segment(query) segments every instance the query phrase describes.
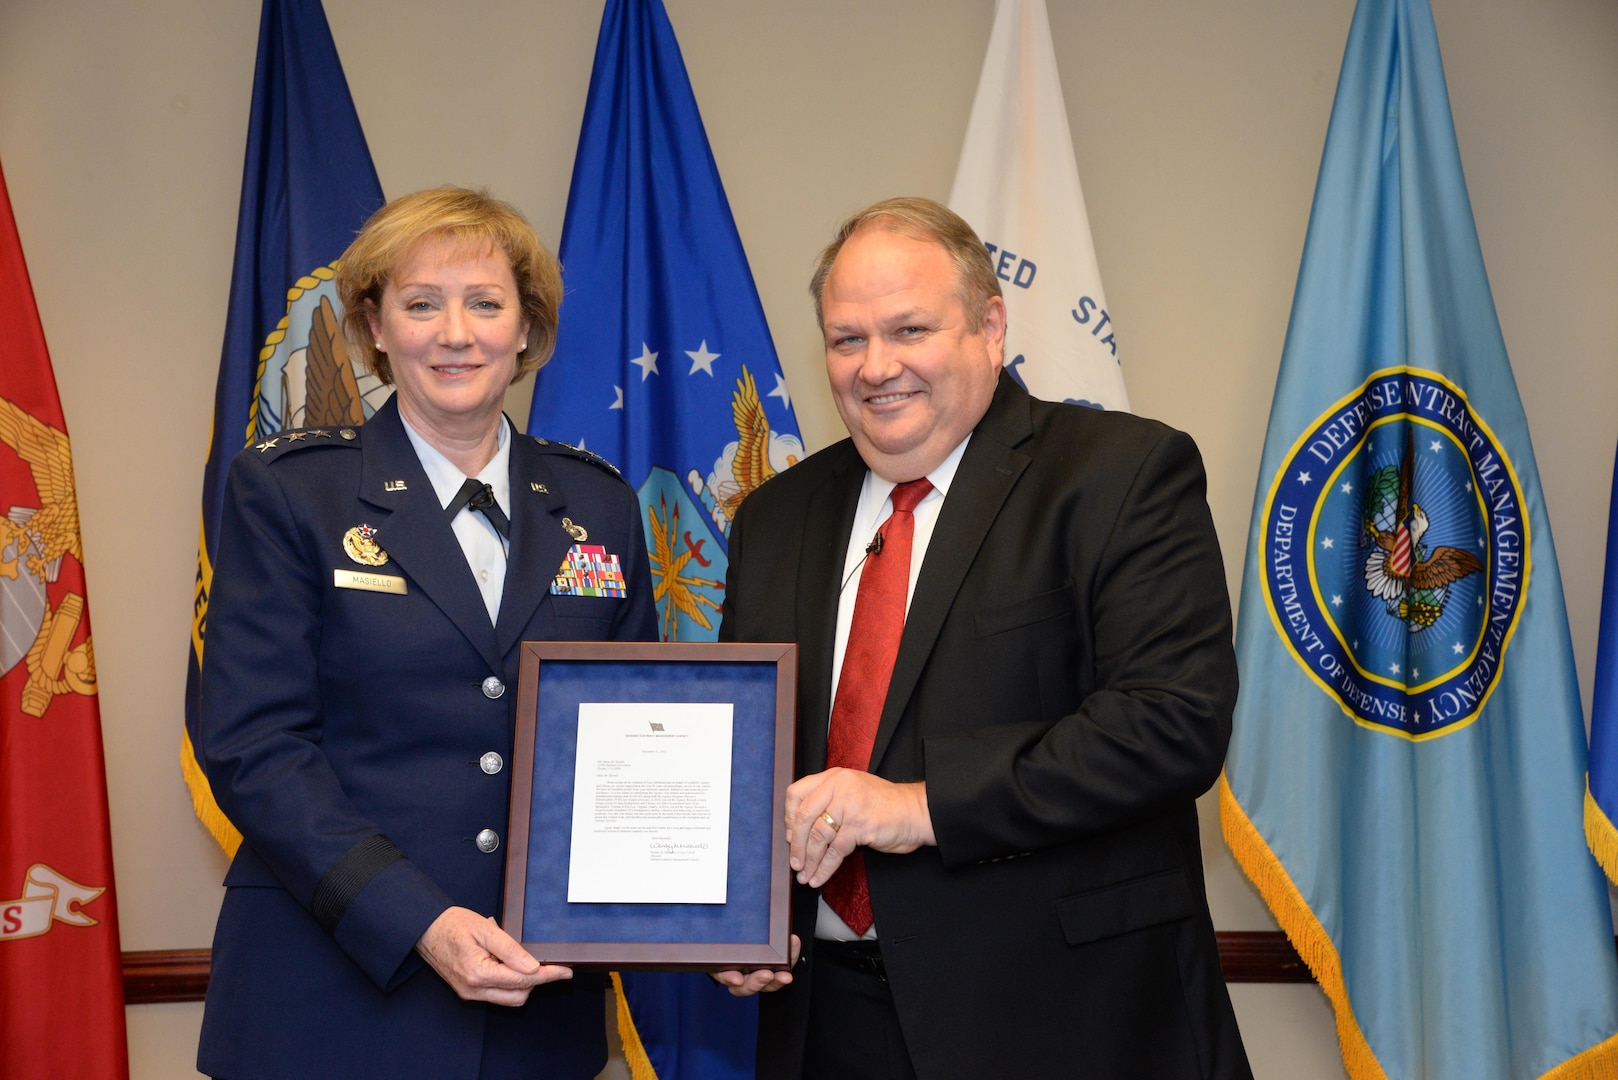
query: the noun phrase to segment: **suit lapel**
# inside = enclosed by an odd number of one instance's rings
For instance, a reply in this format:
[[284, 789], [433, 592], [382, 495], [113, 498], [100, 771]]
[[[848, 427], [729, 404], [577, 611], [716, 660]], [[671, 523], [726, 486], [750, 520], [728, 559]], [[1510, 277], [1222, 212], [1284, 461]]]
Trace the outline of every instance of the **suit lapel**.
[[961, 586], [1008, 495], [1031, 460], [1019, 447], [1032, 436], [1031, 398], [1003, 374], [988, 412], [978, 425], [960, 463], [934, 529], [911, 600], [870, 763], [873, 773], [885, 754]]
[[801, 710], [799, 720], [800, 770], [804, 775], [825, 769], [839, 591], [851, 529], [866, 468], [849, 442], [837, 448], [842, 457], [833, 467], [831, 478], [813, 494], [805, 510], [805, 532], [797, 586], [796, 637], [800, 649], [799, 672], [804, 681], [800, 694]]
[[[396, 398], [390, 398], [364, 426], [359, 500], [388, 513], [378, 530], [378, 542], [410, 577], [411, 586], [426, 594], [497, 672], [501, 667], [492, 624], [464, 554], [411, 445], [397, 411]], [[390, 490], [385, 486], [403, 481], [402, 490]]]
[[565, 495], [548, 466], [546, 458], [532, 439], [514, 432], [510, 457], [510, 492], [512, 529], [507, 570], [495, 636], [500, 655], [506, 655], [517, 644], [537, 608], [548, 593], [573, 541], [561, 524], [561, 512], [566, 507]]

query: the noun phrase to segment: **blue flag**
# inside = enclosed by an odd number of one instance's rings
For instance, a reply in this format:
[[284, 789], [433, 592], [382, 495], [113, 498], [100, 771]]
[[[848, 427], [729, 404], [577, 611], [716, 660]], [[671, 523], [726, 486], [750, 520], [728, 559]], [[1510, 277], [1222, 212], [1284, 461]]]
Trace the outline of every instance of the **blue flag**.
[[1593, 696], [1587, 790], [1585, 800], [1585, 827], [1588, 844], [1607, 874], [1618, 883], [1618, 804], [1618, 464], [1615, 464], [1612, 504], [1609, 517], [1603, 594]]
[[[790, 397], [670, 22], [659, 0], [609, 0], [603, 16], [560, 246], [566, 286], [554, 358], [537, 377], [528, 432], [582, 445], [615, 463], [639, 492], [663, 640], [716, 640], [726, 571], [728, 530], [737, 505], [757, 485], [804, 456]], [[635, 1076], [675, 1080], [752, 1077], [757, 1020], [756, 1002], [732, 998], [703, 974], [628, 973], [614, 979], [620, 994], [620, 1028]]]
[[244, 447], [288, 426], [359, 424], [392, 392], [348, 358], [340, 328], [341, 313], [330, 267], [384, 198], [319, 0], [263, 0], [228, 314], [216, 390], [212, 433], [204, 480], [199, 549], [181, 764], [198, 816], [231, 855], [241, 838], [219, 810], [194, 752], [208, 603], [226, 477], [231, 458]]
[[640, 493], [663, 640], [716, 640], [730, 520], [741, 500], [764, 480], [804, 456], [785, 381], [675, 38], [660, 0], [610, 0], [604, 13], [560, 245], [566, 288], [554, 358], [536, 380], [528, 432], [585, 446], [616, 464]]
[[1581, 836], [1581, 786], [1586, 750], [1563, 592], [1526, 422], [1496, 317], [1463, 176], [1428, 0], [1359, 0], [1342, 64], [1258, 479], [1237, 629], [1242, 688], [1221, 794], [1222, 829], [1231, 848], [1331, 1000], [1348, 1075], [1434, 1080], [1610, 1075], [1618, 1063], [1618, 974], [1605, 883]]

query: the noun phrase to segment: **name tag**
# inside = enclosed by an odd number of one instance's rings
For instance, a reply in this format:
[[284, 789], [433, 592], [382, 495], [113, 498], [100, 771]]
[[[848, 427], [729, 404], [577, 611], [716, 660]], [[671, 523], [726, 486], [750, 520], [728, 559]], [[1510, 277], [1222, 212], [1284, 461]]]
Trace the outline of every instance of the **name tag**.
[[403, 595], [407, 593], [406, 579], [401, 576], [374, 574], [342, 569], [334, 569], [334, 587], [398, 594]]

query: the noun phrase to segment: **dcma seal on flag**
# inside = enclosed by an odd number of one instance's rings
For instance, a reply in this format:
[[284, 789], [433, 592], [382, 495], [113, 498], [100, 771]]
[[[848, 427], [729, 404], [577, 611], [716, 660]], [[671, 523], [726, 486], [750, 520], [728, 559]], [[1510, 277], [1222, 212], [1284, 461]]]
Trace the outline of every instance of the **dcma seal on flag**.
[[1476, 717], [1495, 685], [1517, 621], [1529, 575], [1529, 533], [1518, 476], [1500, 445], [1460, 388], [1436, 372], [1402, 367], [1379, 371], [1316, 418], [1289, 450], [1265, 503], [1260, 555], [1266, 603], [1277, 631], [1298, 663], [1357, 723], [1418, 741], [1455, 731]]

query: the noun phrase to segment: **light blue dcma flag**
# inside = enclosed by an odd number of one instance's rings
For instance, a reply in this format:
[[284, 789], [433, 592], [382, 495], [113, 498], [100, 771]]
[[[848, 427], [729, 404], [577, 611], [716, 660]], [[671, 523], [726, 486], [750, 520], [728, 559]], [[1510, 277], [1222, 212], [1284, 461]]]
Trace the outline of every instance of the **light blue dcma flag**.
[[[583, 445], [617, 465], [639, 493], [663, 640], [716, 640], [727, 563], [726, 542], [735, 507], [758, 484], [804, 455], [790, 398], [670, 22], [659, 0], [608, 0], [602, 22], [561, 241], [565, 287], [555, 356], [537, 378], [528, 432]], [[637, 1079], [651, 1072], [660, 1080], [752, 1077], [757, 1023], [756, 1002], [732, 998], [704, 975], [632, 973], [620, 978], [620, 1029]]]
[[198, 562], [181, 765], [199, 817], [231, 855], [241, 838], [220, 812], [194, 753], [207, 610], [226, 476], [231, 459], [247, 445], [287, 426], [361, 423], [391, 391], [349, 360], [339, 328], [342, 310], [333, 285], [331, 265], [384, 200], [320, 0], [265, 0], [262, 11], [227, 320], [216, 389], [212, 434], [204, 479]]
[[1581, 836], [1582, 718], [1558, 569], [1525, 419], [1495, 314], [1460, 162], [1428, 0], [1359, 0], [1343, 61], [1258, 478], [1237, 633], [1243, 685], [1220, 798], [1228, 843], [1332, 1001], [1349, 1076], [1436, 1080], [1612, 1075], [1618, 1064], [1618, 971], [1604, 881]]
[[1593, 697], [1587, 789], [1585, 799], [1585, 827], [1588, 844], [1607, 874], [1618, 883], [1618, 756], [1618, 464], [1615, 465], [1606, 554], [1604, 582]]

